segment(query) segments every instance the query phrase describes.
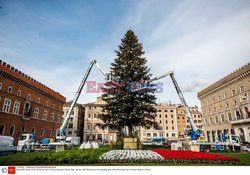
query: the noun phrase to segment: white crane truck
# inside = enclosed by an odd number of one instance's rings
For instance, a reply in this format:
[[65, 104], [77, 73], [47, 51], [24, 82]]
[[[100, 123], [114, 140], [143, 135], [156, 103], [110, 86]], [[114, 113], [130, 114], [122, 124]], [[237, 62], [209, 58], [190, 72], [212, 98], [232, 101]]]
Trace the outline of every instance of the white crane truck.
[[[176, 143], [172, 143], [171, 148], [174, 149], [178, 150], [185, 149], [199, 151], [239, 151], [240, 149], [240, 140], [239, 136], [226, 134], [226, 133], [221, 134], [221, 141], [217, 142], [197, 142], [197, 141], [200, 137], [202, 133], [200, 129], [199, 130], [195, 124], [194, 119], [189, 109], [185, 99], [179, 86], [176, 80], [174, 75], [174, 71], [169, 71], [169, 72], [154, 78], [146, 82], [146, 83], [150, 84], [154, 81], [170, 76], [171, 78], [177, 93], [184, 108], [186, 113], [187, 118], [191, 125], [191, 130], [189, 130], [189, 135], [185, 138], [188, 140], [184, 141], [185, 142], [180, 141]], [[145, 89], [143, 88], [139, 89], [137, 89], [133, 92], [140, 90]], [[144, 88], [147, 89], [147, 87]]]

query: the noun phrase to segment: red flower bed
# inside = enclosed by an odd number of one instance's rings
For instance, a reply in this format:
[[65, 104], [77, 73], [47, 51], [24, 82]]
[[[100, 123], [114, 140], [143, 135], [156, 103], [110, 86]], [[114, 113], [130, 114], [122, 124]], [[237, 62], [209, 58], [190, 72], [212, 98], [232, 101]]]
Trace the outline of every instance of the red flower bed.
[[216, 161], [221, 163], [226, 162], [235, 162], [235, 163], [240, 161], [240, 159], [227, 156], [220, 155], [203, 152], [197, 152], [182, 150], [179, 151], [175, 150], [154, 149], [153, 149], [152, 151], [153, 151], [159, 154], [165, 158], [167, 160], [179, 160], [186, 161], [199, 162], [203, 161], [205, 162]]

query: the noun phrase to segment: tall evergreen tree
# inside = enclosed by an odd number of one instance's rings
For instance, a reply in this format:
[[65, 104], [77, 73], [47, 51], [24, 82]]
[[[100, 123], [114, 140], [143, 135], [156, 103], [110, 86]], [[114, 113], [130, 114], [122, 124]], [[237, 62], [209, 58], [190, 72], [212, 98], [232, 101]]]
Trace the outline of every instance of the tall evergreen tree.
[[108, 103], [103, 108], [104, 113], [98, 117], [105, 123], [102, 126], [102, 128], [108, 127], [111, 129], [116, 129], [120, 134], [124, 127], [128, 127], [128, 136], [131, 137], [135, 136], [133, 130], [137, 127], [141, 126], [147, 128], [151, 127], [158, 128], [158, 126], [155, 120], [155, 115], [156, 109], [153, 107], [156, 103], [156, 98], [153, 92], [145, 91], [142, 93], [138, 92], [134, 92], [128, 91], [130, 87], [129, 83], [145, 81], [149, 80], [152, 75], [149, 73], [150, 69], [146, 65], [147, 61], [145, 57], [143, 57], [144, 52], [143, 49], [142, 44], [138, 41], [137, 37], [132, 30], [128, 30], [125, 35], [121, 41], [121, 45], [118, 46], [118, 50], [116, 50], [116, 57], [111, 65], [111, 71], [113, 76], [120, 85], [124, 84], [118, 88], [115, 88], [113, 92], [109, 91], [109, 93], [105, 87], [106, 92], [102, 97]]

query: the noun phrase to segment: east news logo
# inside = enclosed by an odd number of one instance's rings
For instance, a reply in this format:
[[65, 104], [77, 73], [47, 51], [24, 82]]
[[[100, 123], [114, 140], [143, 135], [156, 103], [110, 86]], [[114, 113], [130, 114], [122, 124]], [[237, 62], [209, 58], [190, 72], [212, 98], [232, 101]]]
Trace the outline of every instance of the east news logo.
[[17, 167], [12, 166], [8, 167], [8, 174], [16, 174], [16, 168]]

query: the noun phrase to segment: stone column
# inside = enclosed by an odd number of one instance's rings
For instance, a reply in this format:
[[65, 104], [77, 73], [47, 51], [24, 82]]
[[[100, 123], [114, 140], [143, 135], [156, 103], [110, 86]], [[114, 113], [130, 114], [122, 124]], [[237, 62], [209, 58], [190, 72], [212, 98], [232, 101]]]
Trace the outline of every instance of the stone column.
[[243, 129], [246, 142], [250, 142], [249, 133], [248, 126], [244, 126]]

